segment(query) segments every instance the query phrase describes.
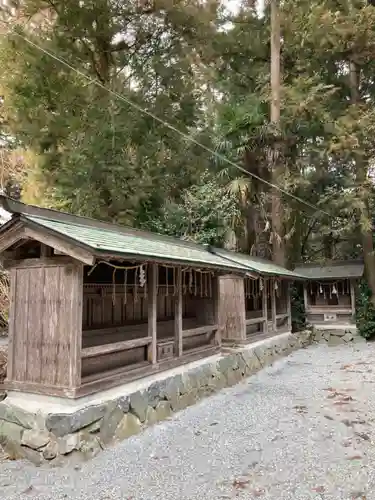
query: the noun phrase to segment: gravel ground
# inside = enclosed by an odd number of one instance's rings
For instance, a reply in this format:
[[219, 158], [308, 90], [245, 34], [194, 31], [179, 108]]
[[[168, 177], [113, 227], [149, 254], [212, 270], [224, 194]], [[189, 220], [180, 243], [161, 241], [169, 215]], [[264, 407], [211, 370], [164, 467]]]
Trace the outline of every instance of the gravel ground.
[[372, 369], [375, 361], [375, 344], [361, 345], [330, 348], [319, 346], [298, 351], [238, 385], [209, 398], [166, 421], [102, 453], [91, 462], [62, 469], [37, 468], [18, 462], [0, 464], [0, 498], [53, 500], [66, 499], [176, 500], [257, 499], [289, 500], [312, 499], [375, 499], [374, 441], [375, 403], [374, 393], [375, 373]]

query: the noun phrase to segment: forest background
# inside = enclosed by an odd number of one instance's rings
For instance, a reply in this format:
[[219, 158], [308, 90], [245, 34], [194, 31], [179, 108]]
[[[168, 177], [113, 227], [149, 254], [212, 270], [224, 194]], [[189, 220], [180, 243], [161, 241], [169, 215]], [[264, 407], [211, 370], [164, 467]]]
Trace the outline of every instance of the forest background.
[[[373, 242], [375, 129], [375, 8], [365, 0], [280, 0], [281, 56], [280, 121], [276, 131], [270, 115], [271, 22], [269, 5], [265, 5], [261, 16], [255, 0], [244, 1], [231, 10], [218, 0], [2, 0], [0, 30], [0, 186], [11, 194], [19, 190], [26, 202], [225, 247], [274, 260], [291, 268], [295, 263], [364, 257], [367, 281], [361, 286], [359, 315], [366, 324], [366, 336], [375, 334], [375, 258]], [[279, 205], [277, 213], [273, 210], [273, 198], [277, 193]], [[281, 190], [275, 190], [266, 182], [276, 184]], [[132, 103], [148, 112], [143, 114]]]

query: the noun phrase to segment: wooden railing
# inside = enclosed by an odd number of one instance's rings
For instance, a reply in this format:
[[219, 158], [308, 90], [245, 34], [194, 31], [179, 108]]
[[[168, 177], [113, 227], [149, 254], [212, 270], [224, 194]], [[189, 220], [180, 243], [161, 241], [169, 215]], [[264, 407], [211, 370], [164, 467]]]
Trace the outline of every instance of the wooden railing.
[[136, 339], [118, 342], [86, 348], [82, 349], [82, 359], [105, 355], [122, 351], [130, 350], [135, 348], [147, 346], [151, 343], [153, 337], [145, 337]]

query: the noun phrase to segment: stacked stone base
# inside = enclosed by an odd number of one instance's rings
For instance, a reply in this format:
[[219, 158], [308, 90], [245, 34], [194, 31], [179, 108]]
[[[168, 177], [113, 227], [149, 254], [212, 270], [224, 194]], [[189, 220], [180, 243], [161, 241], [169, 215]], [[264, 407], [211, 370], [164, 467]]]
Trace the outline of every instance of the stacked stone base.
[[312, 331], [312, 341], [321, 344], [325, 344], [329, 346], [333, 346], [349, 344], [358, 343], [365, 343], [366, 341], [363, 337], [358, 334], [355, 327], [348, 326], [347, 328], [340, 328], [340, 329], [332, 327], [332, 328], [319, 329], [319, 327], [314, 327]]
[[82, 407], [78, 411], [66, 413], [57, 413], [29, 412], [11, 403], [12, 397], [6, 398], [0, 405], [0, 443], [10, 459], [27, 459], [37, 465], [47, 463], [57, 466], [89, 459], [95, 456], [103, 449], [140, 432], [146, 427], [168, 418], [174, 413], [187, 407], [225, 387], [231, 386], [269, 365], [277, 359], [311, 343], [311, 331], [307, 331], [297, 334], [285, 334], [237, 349], [230, 350], [226, 353], [204, 360], [197, 366], [193, 364], [181, 368], [180, 374], [164, 373], [164, 378], [144, 384], [141, 390], [98, 404]]

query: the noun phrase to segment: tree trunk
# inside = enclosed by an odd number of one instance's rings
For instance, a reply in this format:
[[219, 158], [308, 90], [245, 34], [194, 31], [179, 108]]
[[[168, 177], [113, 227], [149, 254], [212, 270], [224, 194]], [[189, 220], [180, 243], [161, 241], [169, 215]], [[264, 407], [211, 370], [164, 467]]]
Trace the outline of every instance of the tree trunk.
[[[362, 214], [359, 214], [360, 223], [359, 227], [361, 238], [366, 275], [368, 283], [372, 293], [371, 301], [375, 307], [375, 261], [373, 237], [372, 222], [372, 217], [369, 200], [370, 194], [370, 189], [368, 177], [368, 163], [361, 153], [357, 153], [355, 157], [357, 185], [361, 194], [360, 198], [363, 203], [363, 207]], [[359, 88], [360, 82], [360, 69], [355, 62], [351, 61], [349, 65], [349, 73], [351, 96], [351, 101], [354, 106], [360, 103], [360, 92]]]
[[[280, 20], [278, 0], [271, 0], [271, 106], [270, 113], [271, 121], [275, 134], [275, 139], [273, 145], [273, 150], [270, 155], [270, 163], [272, 171], [272, 181], [274, 185], [280, 186], [284, 175], [284, 169], [280, 152], [280, 51]], [[273, 187], [272, 192], [272, 232], [273, 258], [274, 262], [282, 266], [285, 266], [285, 248], [283, 218], [283, 209], [281, 192]]]

